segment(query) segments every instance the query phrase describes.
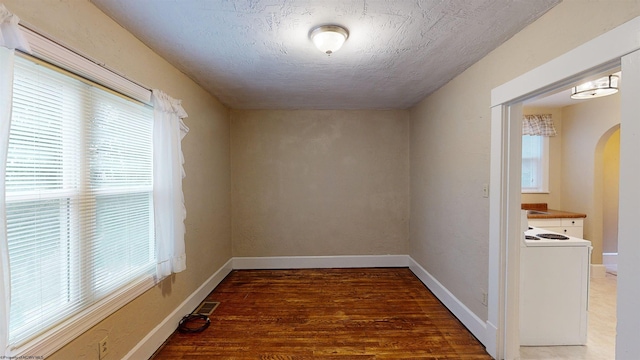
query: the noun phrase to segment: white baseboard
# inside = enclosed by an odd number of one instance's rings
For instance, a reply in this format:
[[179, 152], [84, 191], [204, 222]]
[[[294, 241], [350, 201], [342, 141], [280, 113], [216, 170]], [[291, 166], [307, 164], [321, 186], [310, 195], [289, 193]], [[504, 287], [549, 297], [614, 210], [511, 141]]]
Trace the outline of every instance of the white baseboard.
[[593, 278], [604, 278], [606, 275], [606, 269], [605, 265], [601, 264], [591, 264], [590, 267], [590, 277]]
[[289, 269], [312, 268], [354, 268], [377, 267], [409, 267], [418, 278], [471, 332], [488, 349], [487, 338], [495, 340], [495, 337], [487, 336], [487, 324], [472, 312], [447, 289], [408, 255], [366, 255], [362, 256], [298, 256], [276, 257], [234, 257], [227, 262], [134, 347], [123, 359], [135, 359], [150, 358], [175, 330], [180, 319], [198, 306], [206, 297], [232, 270], [241, 269]]
[[613, 272], [611, 273], [617, 274], [617, 268], [618, 260], [617, 262], [618, 253], [603, 253], [603, 264], [605, 267], [607, 272]]
[[485, 349], [493, 359], [497, 359], [498, 356], [497, 351], [497, 341], [498, 331], [497, 326], [493, 324], [488, 320], [486, 323], [486, 335], [485, 341], [487, 342], [482, 344], [485, 345]]
[[191, 313], [232, 270], [232, 259], [230, 259], [186, 299], [168, 316], [161, 322], [146, 336], [127, 354], [122, 359], [149, 359], [166, 340], [176, 329], [179, 322], [184, 315]]
[[410, 269], [441, 302], [457, 317], [478, 340], [487, 348], [487, 329], [485, 321], [481, 319], [476, 315], [460, 301], [445, 287], [430, 274], [420, 265], [411, 258]]
[[618, 253], [604, 253], [602, 254], [603, 258], [603, 263], [605, 266], [608, 265], [617, 265], [617, 261]]
[[315, 268], [354, 268], [377, 267], [408, 267], [410, 263], [410, 257], [407, 255], [358, 255], [354, 256], [296, 256], [274, 257], [237, 257], [233, 258], [233, 269], [292, 269]]

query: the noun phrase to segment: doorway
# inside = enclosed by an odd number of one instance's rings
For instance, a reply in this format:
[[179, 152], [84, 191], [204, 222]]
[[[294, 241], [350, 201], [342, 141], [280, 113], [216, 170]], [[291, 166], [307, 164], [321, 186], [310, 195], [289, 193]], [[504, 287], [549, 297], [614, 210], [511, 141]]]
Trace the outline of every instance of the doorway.
[[623, 276], [618, 278], [618, 322], [616, 344], [616, 352], [621, 359], [640, 352], [640, 346], [635, 338], [640, 331], [640, 315], [634, 309], [634, 302], [640, 289], [640, 242], [633, 242], [635, 232], [634, 225], [639, 219], [640, 192], [635, 184], [640, 183], [640, 167], [635, 154], [640, 153], [640, 104], [636, 100], [640, 95], [640, 46], [637, 37], [640, 21], [639, 17], [608, 32], [573, 50], [497, 88], [492, 91], [491, 164], [489, 290], [490, 296], [487, 326], [488, 350], [491, 355], [499, 359], [514, 359], [518, 357], [519, 348], [518, 333], [519, 326], [518, 315], [519, 242], [522, 235], [520, 219], [521, 121], [523, 100], [530, 99], [560, 88], [566, 88], [591, 78], [597, 74], [621, 66], [627, 80], [621, 102], [621, 125], [625, 130], [621, 135], [619, 230], [619, 251], [618, 268]]
[[619, 124], [608, 130], [602, 137], [596, 149], [596, 181], [599, 181], [596, 194], [596, 201], [601, 200], [595, 205], [602, 209], [602, 263], [605, 268], [605, 272], [617, 276], [618, 234], [619, 183], [620, 139], [620, 127]]
[[[538, 193], [526, 192], [522, 193], [522, 203], [541, 203], [548, 204], [549, 209], [587, 214], [584, 224], [586, 229], [584, 235], [572, 235], [590, 240], [593, 247], [587, 322], [564, 328], [547, 340], [551, 344], [565, 336], [578, 336], [577, 329], [585, 329], [586, 346], [524, 346], [520, 348], [520, 359], [570, 358], [575, 359], [594, 358], [613, 359], [615, 354], [616, 298], [616, 276], [604, 271], [602, 252], [608, 249], [605, 242], [608, 234], [617, 236], [618, 183], [617, 158], [619, 160], [620, 94], [586, 100], [572, 100], [569, 89], [532, 102], [524, 101], [523, 110], [524, 115], [548, 114], [552, 119], [558, 134], [547, 138], [549, 158], [548, 166], [540, 169], [549, 175], [549, 187]], [[545, 263], [539, 263], [542, 267], [529, 275], [541, 281], [542, 290], [552, 288], [549, 282], [535, 275], [547, 268]], [[540, 304], [535, 293], [528, 292], [533, 305]], [[582, 268], [586, 279], [589, 263], [584, 263]], [[586, 308], [588, 299], [584, 296], [580, 305]], [[528, 289], [528, 283], [520, 283], [520, 289]], [[558, 294], [556, 289], [551, 296]], [[545, 318], [542, 313], [538, 318]]]

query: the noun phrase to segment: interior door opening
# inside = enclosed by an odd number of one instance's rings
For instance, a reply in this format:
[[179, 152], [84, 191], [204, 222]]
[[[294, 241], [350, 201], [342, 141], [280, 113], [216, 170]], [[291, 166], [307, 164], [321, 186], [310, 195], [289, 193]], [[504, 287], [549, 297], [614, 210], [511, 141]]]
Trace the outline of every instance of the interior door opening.
[[[549, 205], [549, 209], [583, 212], [589, 214], [584, 221], [589, 230], [583, 234], [580, 226], [580, 236], [597, 244], [599, 255], [604, 251], [617, 252], [617, 248], [605, 247], [605, 238], [617, 235], [618, 175], [616, 169], [616, 158], [619, 166], [619, 112], [619, 94], [610, 97], [581, 101], [571, 100], [569, 88], [533, 101], [524, 101], [523, 114], [548, 114], [557, 130], [557, 136], [548, 138], [550, 154], [548, 166], [549, 186], [546, 192], [522, 194], [522, 203]], [[588, 314], [588, 326], [583, 325], [589, 341], [583, 346], [544, 346], [540, 345], [522, 346], [519, 352], [520, 358], [526, 360], [545, 359], [550, 356], [569, 357], [577, 359], [602, 356], [613, 359], [615, 355], [616, 277], [617, 273], [605, 270], [601, 256], [592, 256], [594, 264], [590, 279], [587, 265], [582, 275], [590, 284]], [[578, 327], [566, 329], [557, 326], [555, 331], [549, 331], [545, 338], [551, 343], [560, 343], [568, 337], [577, 336]], [[532, 295], [527, 283], [530, 278], [543, 274], [549, 264], [545, 265], [537, 271], [528, 273], [529, 278], [524, 280], [521, 267], [521, 300]], [[551, 298], [558, 294], [558, 290], [553, 290], [553, 283], [539, 278], [541, 290], [548, 290]], [[531, 323], [531, 317], [521, 318], [521, 329]], [[560, 258], [562, 268], [569, 265], [569, 259]], [[546, 313], [549, 317], [561, 306], [559, 302], [557, 308], [553, 307]], [[575, 293], [570, 298], [577, 302], [578, 290], [570, 290]], [[540, 293], [530, 310], [539, 305]], [[563, 233], [561, 229], [550, 227], [549, 230]], [[536, 268], [535, 264], [527, 263], [527, 269]], [[547, 220], [548, 225], [553, 226], [557, 220]], [[587, 308], [587, 295], [581, 305]], [[520, 313], [529, 314], [526, 309], [519, 308]], [[553, 255], [561, 254], [552, 247]], [[538, 318], [545, 318], [543, 313]]]
[[634, 225], [640, 220], [640, 192], [636, 190], [640, 179], [640, 168], [637, 156], [640, 151], [640, 86], [640, 45], [637, 35], [640, 30], [639, 16], [538, 67], [492, 90], [491, 107], [490, 233], [489, 248], [489, 307], [487, 325], [487, 339], [496, 341], [487, 345], [488, 352], [497, 359], [515, 359], [519, 357], [518, 331], [519, 327], [518, 306], [519, 245], [522, 232], [520, 226], [520, 183], [514, 183], [521, 178], [521, 103], [559, 89], [573, 86], [594, 75], [620, 67], [625, 74], [626, 81], [620, 102], [621, 136], [620, 145], [619, 246], [618, 270], [623, 276], [618, 276], [617, 299], [616, 355], [620, 358], [630, 358], [640, 353], [640, 344], [637, 340], [637, 335], [640, 331], [640, 315], [637, 311], [637, 295], [640, 291], [640, 242], [635, 241], [637, 233]]

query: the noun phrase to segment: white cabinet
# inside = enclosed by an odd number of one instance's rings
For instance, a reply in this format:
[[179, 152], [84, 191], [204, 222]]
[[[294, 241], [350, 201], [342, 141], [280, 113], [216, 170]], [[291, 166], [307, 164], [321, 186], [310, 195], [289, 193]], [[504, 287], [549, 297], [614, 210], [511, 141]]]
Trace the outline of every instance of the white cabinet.
[[529, 226], [546, 229], [555, 232], [569, 236], [580, 238], [583, 238], [583, 218], [547, 218], [545, 219], [528, 219]]
[[520, 282], [520, 345], [527, 346], [586, 345], [587, 338], [589, 272], [590, 246], [539, 246], [539, 247], [521, 247]]

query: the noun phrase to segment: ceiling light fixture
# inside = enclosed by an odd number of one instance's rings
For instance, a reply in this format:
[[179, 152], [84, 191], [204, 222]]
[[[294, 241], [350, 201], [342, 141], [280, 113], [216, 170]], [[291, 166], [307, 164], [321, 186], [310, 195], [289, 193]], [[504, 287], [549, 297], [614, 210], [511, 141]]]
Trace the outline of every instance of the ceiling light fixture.
[[321, 51], [329, 55], [338, 50], [339, 50], [349, 35], [347, 29], [338, 25], [321, 25], [311, 30], [309, 36], [317, 48]]
[[619, 76], [615, 75], [611, 75], [590, 81], [572, 88], [571, 99], [588, 99], [610, 95], [618, 92], [618, 88]]

